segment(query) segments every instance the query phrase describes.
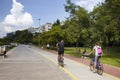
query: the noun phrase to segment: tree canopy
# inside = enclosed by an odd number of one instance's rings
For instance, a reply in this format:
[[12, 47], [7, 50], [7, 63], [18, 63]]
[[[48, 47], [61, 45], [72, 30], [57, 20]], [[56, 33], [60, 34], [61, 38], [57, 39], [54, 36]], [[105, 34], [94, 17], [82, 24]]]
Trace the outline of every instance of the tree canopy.
[[51, 30], [47, 32], [41, 33], [36, 33], [34, 36], [26, 30], [20, 31], [16, 31], [14, 36], [10, 37], [6, 37], [0, 40], [0, 44], [2, 44], [1, 42], [4, 41], [8, 43], [11, 41], [17, 42], [20, 43], [27, 43], [32, 42], [36, 44], [40, 43], [41, 45], [45, 45], [48, 43], [54, 45], [60, 40], [63, 39], [65, 42], [66, 46], [91, 46], [97, 41], [102, 42], [100, 43], [104, 46], [120, 46], [120, 21], [120, 0], [105, 0], [105, 2], [104, 3], [100, 3], [94, 8], [92, 12], [89, 12], [80, 6], [78, 6], [71, 2], [71, 0], [66, 0], [66, 4], [64, 5], [65, 11], [69, 13], [70, 14], [69, 17], [65, 18], [67, 19], [61, 23], [59, 19], [57, 19], [55, 23], [53, 25]]

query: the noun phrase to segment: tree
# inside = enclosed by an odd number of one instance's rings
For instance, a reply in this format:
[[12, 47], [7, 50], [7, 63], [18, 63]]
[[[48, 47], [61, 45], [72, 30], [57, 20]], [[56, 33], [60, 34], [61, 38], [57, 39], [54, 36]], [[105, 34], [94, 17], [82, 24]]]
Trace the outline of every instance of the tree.
[[27, 31], [29, 30], [25, 30], [21, 31], [16, 31], [15, 36], [15, 41], [18, 43], [27, 43], [25, 44], [30, 43], [33, 41], [33, 35], [32, 34]]
[[58, 18], [55, 23], [54, 22], [53, 26], [60, 25], [60, 20]]
[[119, 26], [119, 22], [118, 17], [120, 20], [118, 13], [118, 9], [120, 9], [119, 7], [117, 10], [117, 8], [119, 5], [119, 1], [115, 0], [111, 1], [113, 0], [106, 0], [105, 3], [103, 3], [99, 4], [96, 8], [95, 7], [92, 13], [91, 12], [91, 17], [89, 18], [93, 19], [90, 21], [92, 21], [92, 25], [93, 25], [95, 29], [96, 27], [97, 32], [95, 33], [98, 33], [98, 39], [95, 39], [102, 42], [103, 42], [104, 46], [106, 43], [106, 46], [110, 45], [114, 45], [118, 43], [119, 45], [120, 40], [119, 33], [120, 35], [120, 31], [118, 27]]
[[120, 28], [120, 21], [119, 23], [120, 19], [120, 14], [119, 16], [120, 12], [120, 0], [106, 0], [105, 2], [106, 6], [106, 10], [107, 9], [109, 14], [111, 18], [110, 20], [111, 20], [109, 24], [110, 29], [111, 27], [111, 32], [113, 32], [113, 34], [110, 40], [113, 40], [110, 42], [112, 42], [114, 46], [115, 44], [118, 45], [120, 44], [120, 38], [119, 34], [120, 36], [120, 31], [119, 26]]
[[[60, 23], [59, 19], [57, 19], [53, 26], [53, 29], [47, 32], [40, 34], [40, 40], [42, 44], [44, 44], [51, 43], [49, 44], [58, 43], [56, 42], [60, 39], [64, 39], [66, 41], [67, 45], [72, 45], [76, 44], [76, 46], [93, 46], [93, 44], [97, 41], [101, 42], [103, 45], [104, 46], [112, 45], [116, 45], [120, 44], [120, 32], [119, 27], [120, 25], [119, 20], [120, 22], [119, 17], [120, 15], [118, 14], [120, 10], [118, 9], [120, 9], [119, 5], [119, 1], [117, 0], [106, 0], [105, 3], [100, 3], [95, 7], [93, 11], [89, 13], [83, 8], [79, 6], [76, 6], [73, 2], [72, 4], [71, 0], [66, 0], [66, 4], [64, 5], [65, 9], [65, 11], [69, 13], [71, 15], [65, 20], [63, 25], [60, 25]], [[37, 41], [37, 37], [33, 39]]]
[[74, 17], [74, 16], [76, 13], [76, 5], [75, 4], [70, 1], [72, 0], [66, 0], [66, 3], [68, 4], [64, 5], [65, 7], [65, 11], [70, 13], [70, 17]]
[[[68, 19], [65, 23], [67, 27], [67, 29], [66, 29], [68, 33], [69, 34], [67, 34], [69, 38], [68, 39], [73, 42], [76, 42], [76, 46], [78, 46], [79, 43], [83, 43], [81, 44], [86, 43], [84, 41], [87, 36], [88, 36], [87, 29], [90, 25], [89, 23], [90, 21], [89, 20], [89, 16], [87, 11], [83, 8], [79, 6], [77, 6], [74, 4], [70, 2], [72, 1], [68, 0], [67, 0], [67, 4], [65, 6], [65, 11], [70, 13], [70, 17]], [[85, 36], [82, 35], [85, 34]]]
[[52, 29], [50, 31], [42, 33], [40, 36], [40, 42], [42, 45], [46, 45], [48, 43], [54, 45], [59, 41], [59, 40], [64, 39], [64, 31], [62, 30], [60, 25], [54, 25]]
[[3, 45], [3, 40], [4, 39], [0, 38], [0, 46]]

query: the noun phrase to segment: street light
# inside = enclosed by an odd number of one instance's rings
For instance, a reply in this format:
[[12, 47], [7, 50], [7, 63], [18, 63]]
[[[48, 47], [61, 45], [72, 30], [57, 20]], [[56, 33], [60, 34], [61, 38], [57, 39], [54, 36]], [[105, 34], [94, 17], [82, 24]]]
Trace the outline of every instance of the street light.
[[39, 28], [40, 26], [40, 19], [41, 18], [37, 19], [39, 22]]

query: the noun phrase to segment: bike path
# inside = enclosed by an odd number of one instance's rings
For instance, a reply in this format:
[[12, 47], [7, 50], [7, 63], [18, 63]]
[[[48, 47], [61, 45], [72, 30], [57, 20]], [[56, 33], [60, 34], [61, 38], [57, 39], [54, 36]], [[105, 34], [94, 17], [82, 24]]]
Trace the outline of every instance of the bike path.
[[[99, 75], [96, 73], [92, 73], [94, 72], [90, 71], [89, 67], [85, 65], [72, 60], [67, 58], [64, 58], [64, 62], [65, 64], [64, 68], [60, 67], [61, 69], [62, 70], [70, 76], [75, 80], [120, 80], [116, 78], [115, 78], [105, 74], [104, 72], [103, 75]], [[55, 64], [58, 65], [57, 62], [57, 55], [54, 54], [50, 52], [45, 51], [41, 49], [37, 49], [39, 50], [39, 53], [37, 53], [41, 55]]]
[[26, 46], [19, 46], [17, 47], [16, 47], [8, 52], [7, 53], [8, 57], [6, 58], [1, 58], [0, 61], [0, 80], [73, 80], [69, 75], [65, 73], [56, 65], [52, 62], [51, 61], [46, 59], [46, 57], [41, 56], [43, 55], [38, 54], [40, 50], [36, 50], [35, 48], [33, 49]]

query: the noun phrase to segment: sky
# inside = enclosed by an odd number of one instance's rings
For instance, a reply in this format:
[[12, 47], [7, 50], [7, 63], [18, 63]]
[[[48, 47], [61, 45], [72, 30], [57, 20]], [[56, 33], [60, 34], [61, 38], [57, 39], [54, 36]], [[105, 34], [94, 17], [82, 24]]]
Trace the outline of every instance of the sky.
[[[5, 37], [3, 36], [7, 36], [5, 35], [10, 32], [14, 32], [18, 30], [21, 30], [29, 28], [30, 26], [35, 27], [39, 27], [37, 26], [42, 25], [48, 22], [50, 23], [54, 23], [58, 18], [60, 21], [64, 21], [66, 17], [69, 17], [69, 13], [65, 12], [64, 4], [66, 4], [66, 0], [0, 0], [0, 38]], [[71, 0], [74, 4], [78, 5], [84, 8], [90, 12], [93, 10], [94, 6], [95, 6], [100, 2], [104, 2], [104, 0]], [[38, 20], [39, 19], [41, 20]]]

